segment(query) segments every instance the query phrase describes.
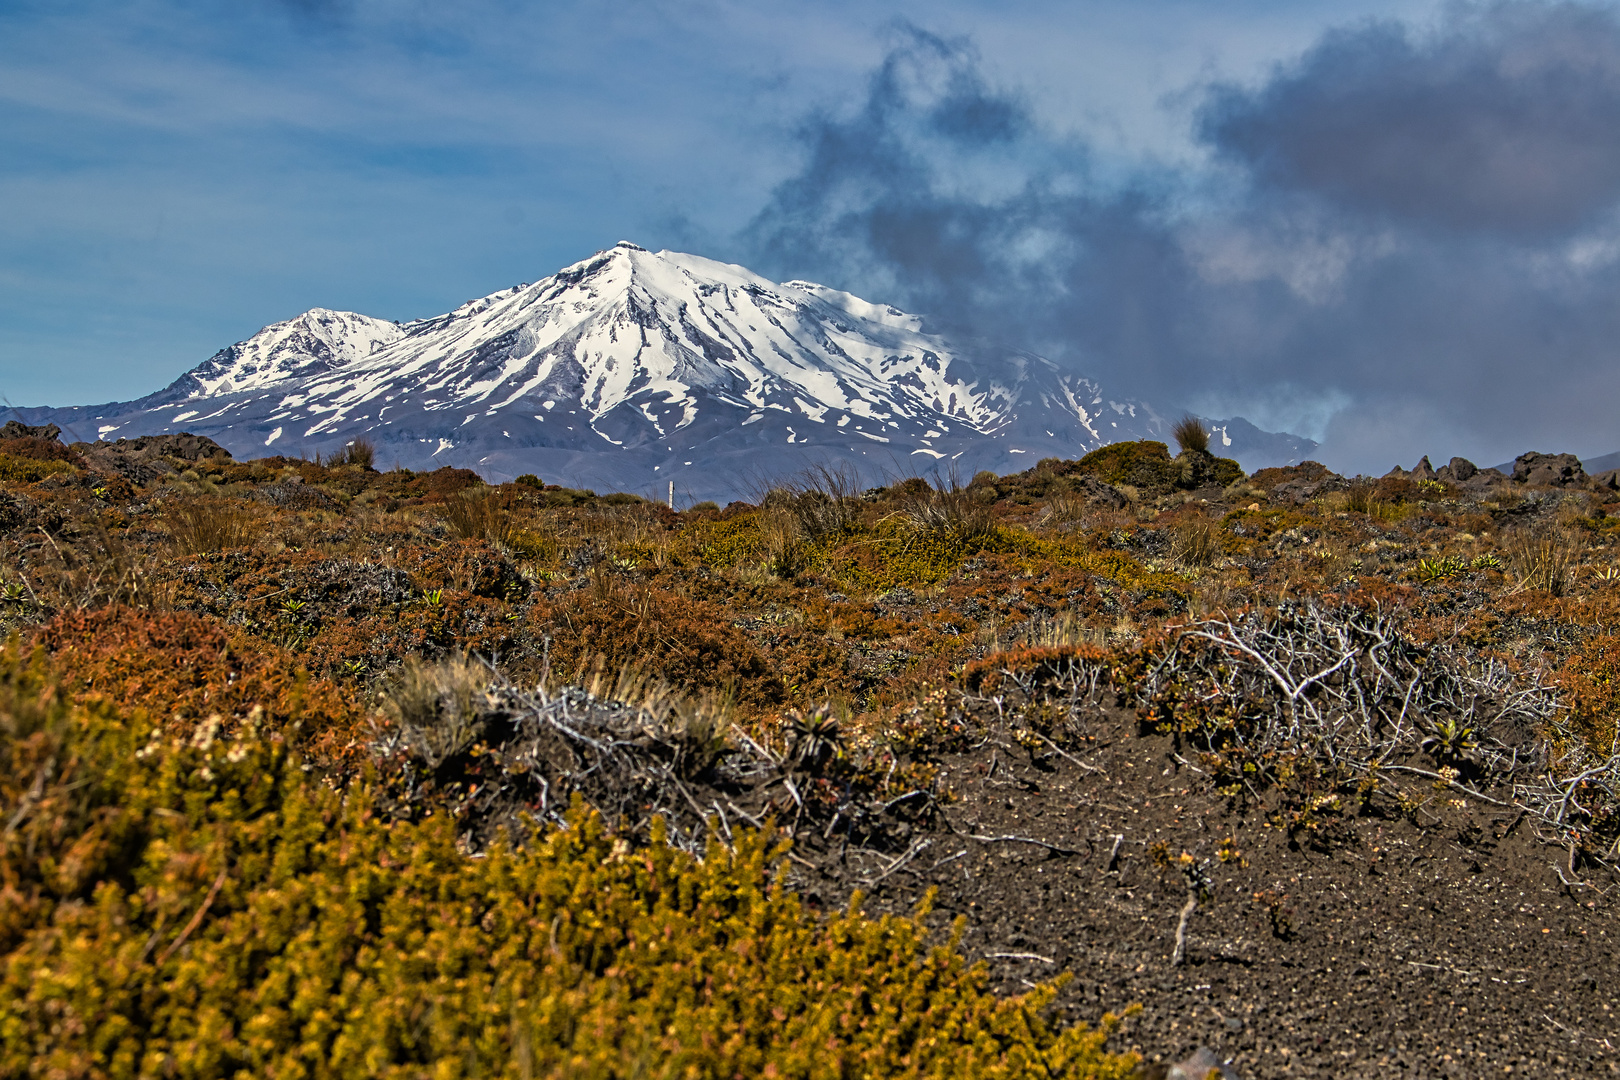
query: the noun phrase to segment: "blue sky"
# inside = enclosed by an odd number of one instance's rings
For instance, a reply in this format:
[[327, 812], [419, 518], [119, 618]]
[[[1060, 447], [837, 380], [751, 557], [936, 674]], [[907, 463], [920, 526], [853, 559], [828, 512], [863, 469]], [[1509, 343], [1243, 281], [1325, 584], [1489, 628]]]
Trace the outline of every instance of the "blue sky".
[[[1620, 32], [1608, 7], [1234, 0], [871, 4], [318, 0], [0, 0], [0, 354], [0, 392], [15, 405], [99, 402], [140, 396], [263, 325], [318, 305], [401, 319], [440, 313], [471, 297], [542, 276], [621, 239], [741, 261], [775, 277], [811, 277], [909, 307], [963, 312], [972, 330], [1039, 349], [1151, 400], [1307, 431], [1350, 466], [1413, 451], [1490, 458], [1554, 436], [1581, 454], [1620, 449], [1620, 430], [1593, 405], [1561, 410], [1544, 374], [1585, 400], [1619, 389], [1605, 345], [1614, 290], [1620, 174], [1588, 149], [1620, 112]], [[1521, 154], [1545, 169], [1492, 171], [1476, 143], [1434, 150], [1454, 130], [1486, 131], [1485, 145], [1508, 145], [1550, 125], [1524, 98], [1539, 95], [1568, 123]], [[1507, 392], [1518, 363], [1542, 371], [1540, 398]]]

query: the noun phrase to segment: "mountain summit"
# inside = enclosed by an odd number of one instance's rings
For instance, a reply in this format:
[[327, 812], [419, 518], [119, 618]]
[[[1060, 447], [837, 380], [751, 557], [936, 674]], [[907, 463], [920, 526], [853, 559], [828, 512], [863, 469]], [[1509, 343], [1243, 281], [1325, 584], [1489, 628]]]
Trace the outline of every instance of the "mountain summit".
[[[570, 485], [663, 492], [669, 480], [688, 498], [730, 498], [747, 486], [747, 479], [794, 472], [815, 460], [853, 459], [870, 478], [949, 465], [960, 473], [1020, 471], [1047, 456], [1077, 457], [1110, 441], [1166, 436], [1167, 420], [1142, 402], [1109, 398], [1098, 385], [1027, 352], [963, 344], [925, 330], [920, 317], [809, 282], [774, 283], [739, 266], [622, 243], [543, 280], [506, 289], [434, 318], [398, 324], [353, 313], [315, 309], [221, 351], [159, 392], [136, 401], [98, 406], [15, 410], [30, 423], [52, 422], [86, 440], [185, 430], [212, 437], [238, 457], [333, 452], [362, 435], [377, 445], [379, 465], [469, 467], [495, 481], [530, 472]], [[1315, 444], [1236, 421], [1214, 422], [1213, 449], [1253, 466], [1297, 460]]]

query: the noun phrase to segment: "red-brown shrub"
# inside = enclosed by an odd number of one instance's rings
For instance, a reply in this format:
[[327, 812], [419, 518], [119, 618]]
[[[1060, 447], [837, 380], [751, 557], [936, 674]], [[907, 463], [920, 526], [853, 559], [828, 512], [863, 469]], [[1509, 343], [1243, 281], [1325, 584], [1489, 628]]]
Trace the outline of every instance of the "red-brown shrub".
[[83, 698], [100, 695], [121, 710], [183, 733], [216, 714], [231, 731], [259, 707], [265, 729], [283, 732], [317, 758], [334, 761], [357, 757], [362, 706], [353, 691], [311, 676], [294, 655], [274, 645], [230, 630], [215, 620], [183, 612], [156, 613], [118, 606], [90, 612], [64, 614], [41, 628], [31, 643], [50, 654], [51, 666], [70, 695]]

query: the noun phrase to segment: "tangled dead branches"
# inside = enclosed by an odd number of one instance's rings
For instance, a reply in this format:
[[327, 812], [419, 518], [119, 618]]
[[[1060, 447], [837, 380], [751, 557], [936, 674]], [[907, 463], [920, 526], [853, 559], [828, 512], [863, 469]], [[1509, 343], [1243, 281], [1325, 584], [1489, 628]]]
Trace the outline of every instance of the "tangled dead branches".
[[[1257, 797], [1262, 788], [1308, 781], [1319, 808], [1341, 792], [1367, 799], [1381, 789], [1397, 793], [1412, 779], [1486, 804], [1520, 810], [1543, 830], [1544, 838], [1589, 858], [1611, 861], [1620, 855], [1620, 746], [1595, 749], [1570, 730], [1558, 689], [1537, 670], [1518, 670], [1455, 639], [1426, 643], [1414, 640], [1397, 615], [1375, 608], [1297, 603], [1241, 616], [1188, 623], [1160, 644], [1119, 660], [1077, 657], [1051, 663], [1039, 679], [1045, 700], [1064, 704], [1068, 729], [1083, 728], [1083, 716], [1099, 707], [1099, 687], [1111, 682], [1121, 704], [1136, 708], [1144, 726], [1173, 735], [1197, 753], [1222, 786]], [[1030, 674], [1004, 674], [1034, 699]]]
[[393, 817], [412, 820], [442, 811], [452, 815], [465, 850], [482, 851], [503, 835], [521, 844], [539, 827], [566, 826], [566, 814], [576, 798], [594, 809], [625, 836], [647, 836], [660, 818], [667, 841], [700, 856], [712, 831], [728, 838], [738, 823], [760, 828], [774, 819], [788, 836], [819, 843], [831, 838], [881, 850], [905, 843], [912, 824], [935, 807], [933, 792], [914, 791], [898, 796], [869, 781], [843, 751], [837, 723], [821, 711], [795, 727], [793, 752], [781, 758], [731, 724], [723, 701], [692, 702], [664, 686], [622, 677], [615, 688], [571, 686], [556, 692], [511, 686], [477, 664], [461, 660], [408, 671], [395, 683], [388, 709], [393, 723], [379, 731], [371, 747], [381, 766], [381, 806]]

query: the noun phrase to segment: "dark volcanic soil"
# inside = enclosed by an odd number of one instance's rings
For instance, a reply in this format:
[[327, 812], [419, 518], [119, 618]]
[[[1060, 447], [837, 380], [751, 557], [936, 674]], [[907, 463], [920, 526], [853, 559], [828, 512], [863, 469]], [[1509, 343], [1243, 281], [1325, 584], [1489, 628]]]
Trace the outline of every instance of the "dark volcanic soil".
[[[1178, 1062], [1199, 1044], [1210, 1046], [1244, 1078], [1380, 1076], [1401, 1077], [1565, 1076], [1620, 1071], [1620, 1009], [1613, 973], [1619, 928], [1608, 891], [1615, 882], [1584, 867], [1571, 874], [1564, 851], [1540, 842], [1516, 812], [1480, 803], [1457, 803], [1414, 776], [1411, 791], [1433, 797], [1413, 821], [1396, 811], [1338, 820], [1325, 832], [1295, 835], [1269, 823], [1266, 806], [1234, 811], [1204, 775], [1177, 757], [1169, 737], [1139, 734], [1135, 716], [1105, 708], [1091, 721], [1087, 749], [1038, 757], [1010, 741], [994, 740], [944, 761], [955, 800], [944, 807], [944, 820], [896, 856], [801, 842], [797, 852], [817, 870], [795, 862], [790, 882], [814, 901], [837, 905], [856, 887], [868, 889], [867, 911], [910, 909], [931, 885], [939, 888], [935, 919], [966, 917], [965, 952], [986, 959], [1001, 990], [1014, 993], [1062, 971], [1075, 973], [1058, 1006], [1078, 1021], [1140, 1001], [1144, 1009], [1125, 1023], [1120, 1040], [1153, 1061]], [[1190, 918], [1185, 963], [1171, 966], [1178, 916], [1190, 893], [1181, 872], [1164, 862], [1185, 852], [1210, 861], [1214, 897]]]

